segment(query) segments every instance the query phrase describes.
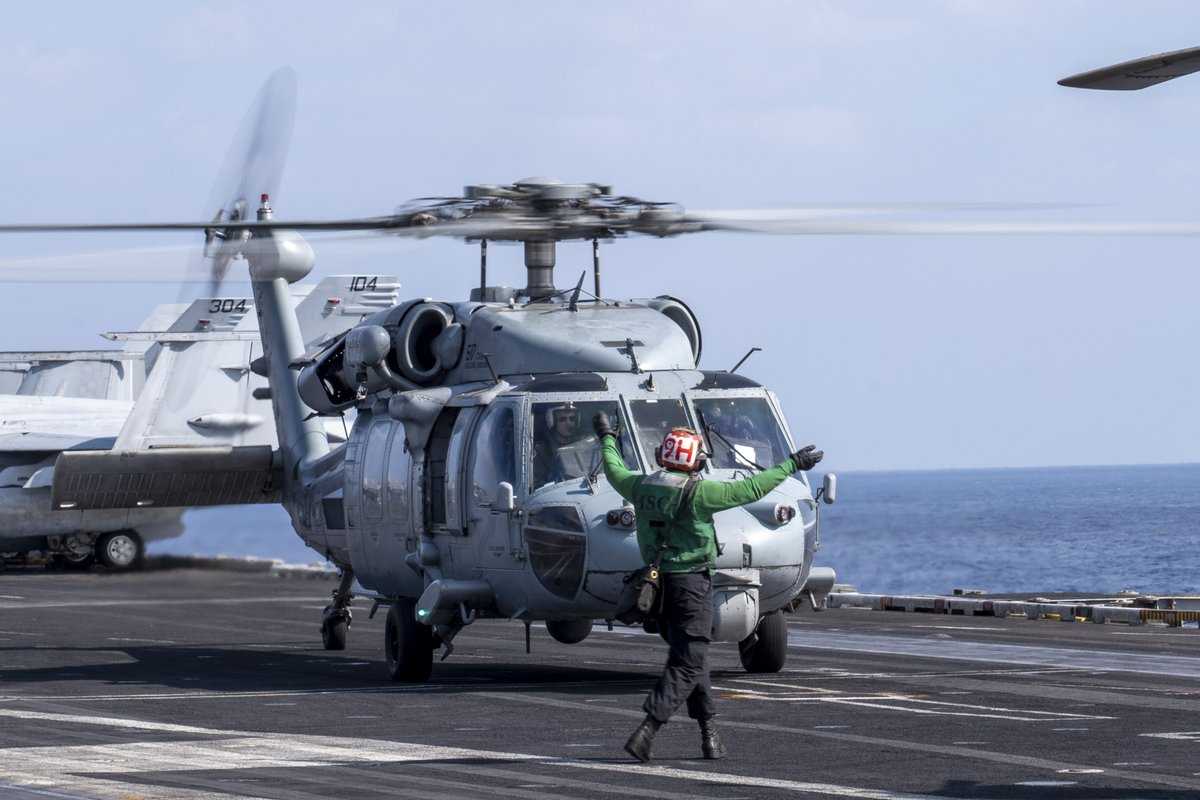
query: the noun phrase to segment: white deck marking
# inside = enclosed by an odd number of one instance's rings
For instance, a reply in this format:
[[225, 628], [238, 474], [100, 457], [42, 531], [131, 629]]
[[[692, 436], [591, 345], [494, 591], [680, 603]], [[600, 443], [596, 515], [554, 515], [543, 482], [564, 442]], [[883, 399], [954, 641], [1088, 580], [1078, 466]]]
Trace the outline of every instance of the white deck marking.
[[1175, 656], [1128, 652], [1119, 653], [1063, 647], [1049, 647], [971, 642], [870, 634], [858, 634], [824, 631], [818, 632], [789, 630], [789, 646], [798, 648], [905, 655], [915, 657], [987, 662], [1005, 664], [1038, 665], [1081, 670], [1107, 672], [1112, 671], [1200, 678], [1200, 661], [1193, 656]]
[[1200, 731], [1194, 731], [1188, 732], [1183, 732], [1144, 733], [1138, 735], [1142, 737], [1194, 741], [1200, 741]]
[[[921, 708], [906, 704], [927, 702], [901, 696], [897, 696], [893, 699], [900, 704], [881, 702], [882, 698], [871, 701], [867, 698], [859, 699], [851, 697], [843, 698], [810, 698], [810, 702], [830, 703], [897, 711], [922, 715], [984, 718], [1028, 722], [1053, 722], [1083, 718], [1094, 719], [1113, 719], [1113, 717], [1085, 717], [1078, 715], [1055, 712], [1007, 709], [1000, 708], [993, 711], [979, 711]], [[963, 705], [962, 709], [983, 708]]]
[[[896, 749], [956, 757], [967, 763], [978, 761], [1052, 771], [1067, 768], [1087, 768], [1092, 766], [1003, 752], [986, 747], [976, 748], [948, 745], [939, 741], [926, 742], [802, 727], [723, 720], [720, 726], [762, 733], [772, 733], [784, 736], [807, 736], [884, 749]], [[517, 692], [476, 692], [481, 699], [544, 705], [563, 709], [592, 711], [639, 719], [642, 715], [641, 710], [607, 708], [587, 705], [580, 702]], [[1179, 775], [1120, 770], [1109, 770], [1107, 775], [1137, 782], [1183, 788], [1194, 792], [1200, 788], [1200, 782]], [[1200, 739], [1200, 731], [1194, 735]]]
[[136, 607], [155, 607], [209, 605], [229, 605], [236, 606], [260, 603], [312, 604], [315, 600], [311, 594], [298, 596], [279, 596], [232, 598], [199, 598], [172, 600], [168, 599], [131, 599], [79, 601], [74, 600], [26, 602], [0, 601], [0, 610], [13, 611], [32, 609], [63, 608]]
[[844, 704], [928, 715], [975, 717], [1037, 722], [1114, 719], [1109, 716], [988, 706], [927, 699], [926, 695], [890, 692], [850, 693], [837, 690], [758, 680], [740, 679], [732, 682], [785, 690], [772, 692], [749, 688], [731, 688], [715, 685], [713, 689], [734, 699], [773, 702]]
[[[239, 731], [129, 719], [0, 709], [0, 716], [20, 719], [216, 737], [165, 742], [130, 742], [99, 745], [4, 748], [0, 761], [0, 782], [40, 788], [63, 788], [75, 785], [71, 773], [87, 774], [89, 790], [94, 791], [96, 776], [119, 776], [142, 772], [169, 772], [311, 767], [356, 763], [432, 762], [452, 760], [530, 762], [556, 767], [680, 779], [698, 782], [870, 800], [937, 800], [933, 796], [871, 789], [834, 784], [797, 781], [620, 762], [588, 762], [537, 755], [356, 738]], [[463, 765], [462, 771], [469, 774], [472, 767]]]

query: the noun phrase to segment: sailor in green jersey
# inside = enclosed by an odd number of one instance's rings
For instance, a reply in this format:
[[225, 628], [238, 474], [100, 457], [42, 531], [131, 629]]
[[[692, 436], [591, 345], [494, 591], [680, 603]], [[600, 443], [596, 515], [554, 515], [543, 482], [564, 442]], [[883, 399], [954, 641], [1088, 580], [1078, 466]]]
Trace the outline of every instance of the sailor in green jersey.
[[[702, 481], [696, 473], [704, 463], [701, 437], [688, 428], [671, 429], [654, 455], [661, 469], [647, 476], [627, 469], [617, 449], [613, 428], [605, 413], [596, 414], [592, 423], [601, 442], [605, 473], [612, 487], [635, 507], [638, 545], [644, 562], [650, 564], [665, 534], [668, 538], [662, 561], [664, 608], [660, 624], [666, 630], [670, 651], [662, 676], [642, 706], [648, 715], [624, 746], [638, 761], [650, 761], [653, 736], [683, 702], [687, 703], [688, 715], [700, 723], [704, 758], [719, 759], [726, 753], [714, 725], [715, 708], [710, 689], [707, 647], [712, 627], [712, 574], [718, 553], [713, 514], [760, 499], [796, 471], [812, 469], [824, 455], [811, 444], [772, 468], [742, 480], [730, 482]], [[685, 507], [679, 508], [687, 490], [692, 493]]]

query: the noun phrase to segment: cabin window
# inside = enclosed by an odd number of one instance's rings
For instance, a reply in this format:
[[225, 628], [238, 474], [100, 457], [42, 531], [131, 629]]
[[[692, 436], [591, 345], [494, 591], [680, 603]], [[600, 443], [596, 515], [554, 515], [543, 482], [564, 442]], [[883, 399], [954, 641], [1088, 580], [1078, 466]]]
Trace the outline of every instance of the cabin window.
[[[599, 443], [594, 433], [592, 419], [597, 413], [603, 411], [615, 422], [621, 418], [616, 400], [590, 401], [564, 401], [534, 403], [532, 407], [533, 421], [533, 447], [531, 451], [531, 492], [545, 486], [579, 479], [602, 472]], [[626, 468], [637, 469], [628, 434], [622, 425], [620, 449], [623, 454]]]
[[390, 518], [394, 520], [408, 521], [410, 513], [410, 500], [409, 491], [411, 459], [406, 451], [404, 431], [402, 425], [394, 425], [395, 433], [389, 453], [388, 464], [386, 472], [387, 504]]
[[364, 518], [377, 520], [383, 517], [383, 484], [386, 462], [385, 458], [389, 436], [394, 425], [388, 420], [373, 425], [369, 433], [363, 461], [362, 486], [363, 510]]
[[715, 468], [742, 469], [757, 467], [770, 467], [782, 461], [790, 452], [786, 438], [766, 397], [716, 398], [697, 399], [693, 396], [693, 405], [704, 428], [705, 442], [713, 450], [709, 463]]
[[325, 522], [325, 526], [327, 530], [345, 530], [346, 526], [343, 498], [341, 496], [331, 497], [322, 498], [322, 506]]
[[471, 469], [474, 503], [483, 506], [490, 506], [494, 503], [499, 484], [505, 482], [516, 486], [515, 416], [511, 407], [507, 405], [493, 405], [486, 410], [477, 428], [473, 448]]

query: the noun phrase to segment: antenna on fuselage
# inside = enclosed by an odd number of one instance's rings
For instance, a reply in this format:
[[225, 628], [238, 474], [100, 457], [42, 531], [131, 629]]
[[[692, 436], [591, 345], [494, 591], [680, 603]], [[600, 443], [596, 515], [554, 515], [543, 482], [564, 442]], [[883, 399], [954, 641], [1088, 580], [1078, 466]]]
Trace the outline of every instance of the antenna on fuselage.
[[569, 311], [578, 311], [578, 301], [581, 294], [583, 283], [586, 277], [586, 270], [581, 275], [573, 291], [569, 301]]
[[752, 347], [734, 366], [729, 372], [731, 374], [735, 373], [740, 367], [753, 353], [761, 351], [761, 348], [757, 347]]

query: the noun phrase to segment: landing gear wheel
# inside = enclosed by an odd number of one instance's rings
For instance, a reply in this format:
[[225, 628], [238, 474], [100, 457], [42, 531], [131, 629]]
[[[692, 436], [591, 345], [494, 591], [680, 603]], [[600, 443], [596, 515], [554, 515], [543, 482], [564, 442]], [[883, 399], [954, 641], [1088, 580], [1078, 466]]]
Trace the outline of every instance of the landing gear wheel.
[[552, 638], [561, 643], [568, 644], [576, 644], [584, 640], [589, 635], [593, 628], [593, 620], [547, 620], [545, 624], [548, 632]]
[[780, 671], [786, 662], [787, 650], [787, 629], [786, 620], [782, 612], [777, 610], [766, 615], [761, 619], [754, 634], [739, 643], [740, 659], [746, 671], [752, 673], [772, 673]]
[[321, 633], [323, 645], [326, 650], [340, 651], [346, 649], [348, 629], [350, 621], [348, 613], [344, 614], [335, 614], [322, 621], [321, 628]]
[[392, 681], [417, 683], [427, 681], [431, 675], [433, 659], [433, 633], [431, 628], [418, 622], [415, 618], [416, 601], [411, 598], [401, 598], [389, 608], [385, 625], [385, 658], [388, 671]]
[[114, 571], [127, 571], [140, 565], [143, 557], [144, 547], [139, 535], [134, 530], [124, 530], [103, 534], [97, 541], [95, 547], [96, 559], [104, 566]]

